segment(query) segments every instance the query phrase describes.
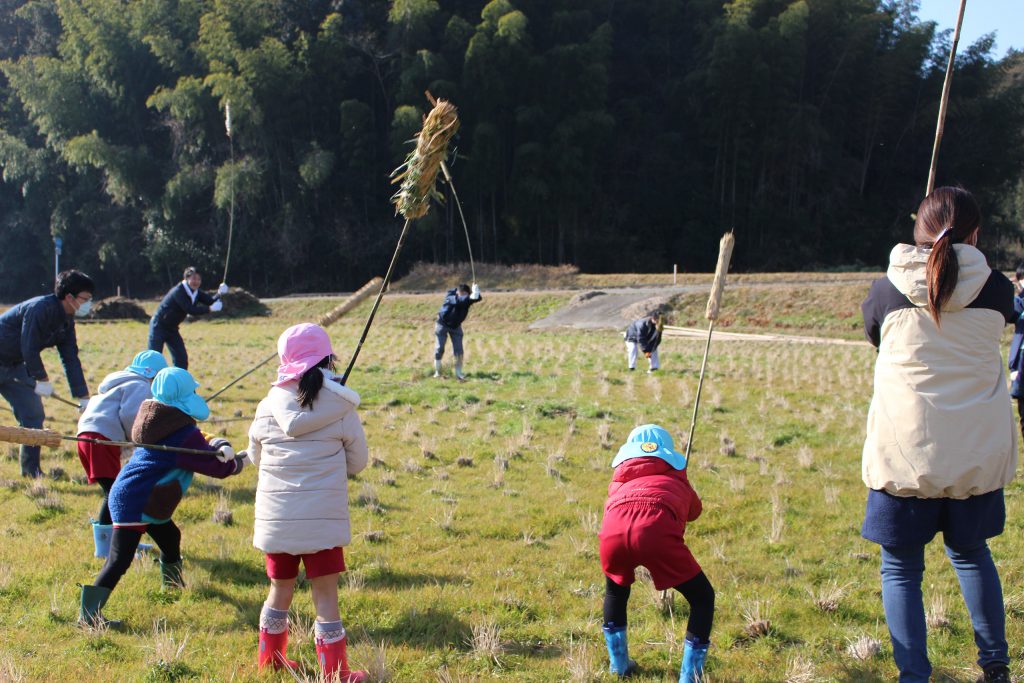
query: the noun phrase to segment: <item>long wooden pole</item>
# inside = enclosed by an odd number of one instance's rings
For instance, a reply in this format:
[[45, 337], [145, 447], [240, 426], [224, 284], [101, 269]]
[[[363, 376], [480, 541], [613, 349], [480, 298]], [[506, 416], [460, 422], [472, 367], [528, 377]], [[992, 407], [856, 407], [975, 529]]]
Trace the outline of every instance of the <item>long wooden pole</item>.
[[341, 384], [345, 385], [353, 369], [361, 349], [363, 345], [385, 292], [390, 282], [396, 262], [404, 243], [412, 219], [406, 219], [390, 263], [359, 340], [354, 350], [349, 363], [341, 380]]
[[957, 50], [967, 0], [961, 0], [951, 49], [947, 65], [942, 91], [935, 137], [931, 159], [926, 192], [926, 196], [930, 195], [934, 188], [935, 184], [939, 151], [944, 132], [944, 128]]
[[69, 441], [90, 443], [102, 445], [126, 447], [143, 447], [148, 449], [211, 456], [216, 456], [218, 451], [173, 447], [156, 444], [149, 444], [131, 441], [122, 441], [104, 440], [73, 436], [67, 436], [51, 430], [0, 426], [0, 441], [21, 444], [31, 446], [47, 446], [54, 449], [63, 441]]
[[[321, 316], [316, 323], [323, 327], [327, 327], [344, 315], [355, 308], [372, 293], [378, 283], [382, 282], [381, 278], [377, 277], [372, 279], [329, 312]], [[277, 352], [275, 351], [248, 370], [208, 397], [208, 401], [215, 399], [228, 389], [277, 357]]]

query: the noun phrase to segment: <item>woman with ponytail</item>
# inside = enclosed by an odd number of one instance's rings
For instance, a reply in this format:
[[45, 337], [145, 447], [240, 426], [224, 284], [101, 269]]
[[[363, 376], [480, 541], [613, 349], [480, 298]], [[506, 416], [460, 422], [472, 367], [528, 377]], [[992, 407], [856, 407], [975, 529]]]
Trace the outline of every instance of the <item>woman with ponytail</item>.
[[258, 667], [297, 668], [297, 663], [287, 658], [288, 618], [300, 562], [304, 565], [316, 612], [315, 647], [324, 680], [358, 683], [365, 680], [366, 672], [350, 670], [347, 657], [347, 641], [338, 606], [338, 578], [345, 569], [343, 547], [350, 542], [347, 478], [365, 468], [369, 456], [364, 431], [356, 410], [361, 399], [357, 393], [342, 385], [333, 372], [333, 353], [330, 340], [322, 326], [301, 323], [286, 330], [277, 341], [280, 361], [278, 377], [266, 398], [259, 405], [249, 433], [249, 457], [259, 470], [255, 509], [254, 546], [266, 554], [266, 569], [272, 585], [261, 613], [259, 626]]
[[882, 599], [900, 683], [928, 683], [932, 668], [927, 655], [925, 614], [922, 591], [925, 546], [941, 531], [945, 549], [957, 575], [972, 623], [984, 681], [1010, 683], [1001, 583], [986, 540], [1002, 533], [1005, 521], [1003, 488], [1013, 479], [1017, 460], [1017, 442], [999, 344], [1005, 325], [1014, 320], [1012, 283], [991, 267], [976, 246], [981, 223], [981, 213], [973, 196], [963, 188], [941, 187], [922, 201], [917, 214], [913, 245], [899, 244], [892, 250], [887, 275], [874, 283], [862, 307], [867, 337], [878, 349], [862, 462], [863, 479], [869, 490], [862, 535], [881, 546]]

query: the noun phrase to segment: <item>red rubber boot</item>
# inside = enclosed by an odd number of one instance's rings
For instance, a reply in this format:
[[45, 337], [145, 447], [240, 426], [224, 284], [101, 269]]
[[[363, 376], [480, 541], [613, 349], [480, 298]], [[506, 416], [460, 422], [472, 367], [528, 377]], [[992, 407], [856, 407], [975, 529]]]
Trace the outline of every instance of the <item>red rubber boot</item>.
[[297, 670], [298, 666], [297, 662], [286, 657], [288, 640], [288, 630], [275, 634], [270, 633], [261, 627], [259, 631], [258, 662], [258, 668], [262, 669], [271, 664], [276, 671], [285, 668]]
[[317, 657], [324, 676], [327, 680], [334, 680], [333, 676], [336, 674], [341, 683], [363, 683], [369, 677], [365, 671], [350, 671], [347, 659], [347, 636], [338, 641], [331, 643], [324, 643], [317, 638], [316, 647]]

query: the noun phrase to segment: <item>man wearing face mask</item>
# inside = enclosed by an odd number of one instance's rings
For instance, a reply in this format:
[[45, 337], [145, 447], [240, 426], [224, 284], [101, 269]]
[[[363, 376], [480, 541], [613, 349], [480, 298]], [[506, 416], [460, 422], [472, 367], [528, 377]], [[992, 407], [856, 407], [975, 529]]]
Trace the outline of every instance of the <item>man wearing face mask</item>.
[[202, 277], [196, 268], [191, 266], [185, 269], [182, 282], [175, 285], [164, 297], [153, 316], [150, 323], [148, 346], [150, 350], [162, 353], [165, 343], [169, 349], [173, 365], [183, 369], [188, 369], [188, 355], [179, 327], [188, 315], [198, 315], [222, 311], [223, 303], [218, 297], [228, 292], [228, 287], [224, 282], [219, 285], [216, 295], [212, 296], [201, 290]]
[[[28, 428], [42, 428], [45, 416], [41, 397], [53, 395], [54, 389], [39, 353], [45, 348], [56, 347], [63, 365], [72, 396], [79, 399], [80, 410], [85, 408], [89, 393], [79, 358], [74, 318], [86, 316], [90, 312], [95, 286], [93, 280], [80, 271], [70, 270], [58, 273], [53, 294], [38, 297], [19, 303], [0, 316], [0, 393], [11, 406], [19, 425]], [[22, 476], [37, 477], [42, 475], [40, 464], [40, 448], [22, 445], [20, 451]]]

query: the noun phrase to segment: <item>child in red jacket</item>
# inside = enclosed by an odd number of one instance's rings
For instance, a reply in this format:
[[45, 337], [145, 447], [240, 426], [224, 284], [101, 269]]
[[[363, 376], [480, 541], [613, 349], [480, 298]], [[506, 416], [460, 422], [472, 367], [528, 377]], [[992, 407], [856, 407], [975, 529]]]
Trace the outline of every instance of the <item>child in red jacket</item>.
[[704, 666], [714, 614], [714, 589], [685, 543], [683, 536], [687, 523], [701, 515], [702, 503], [686, 477], [686, 457], [674, 449], [673, 439], [668, 431], [657, 425], [647, 424], [634, 429], [611, 464], [615, 469], [609, 492], [600, 534], [600, 557], [606, 580], [603, 629], [609, 653], [611, 672], [623, 677], [636, 673], [636, 663], [628, 657], [626, 610], [636, 567], [642, 565], [648, 569], [657, 590], [677, 589], [691, 606], [679, 683], [697, 683], [704, 680]]

